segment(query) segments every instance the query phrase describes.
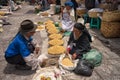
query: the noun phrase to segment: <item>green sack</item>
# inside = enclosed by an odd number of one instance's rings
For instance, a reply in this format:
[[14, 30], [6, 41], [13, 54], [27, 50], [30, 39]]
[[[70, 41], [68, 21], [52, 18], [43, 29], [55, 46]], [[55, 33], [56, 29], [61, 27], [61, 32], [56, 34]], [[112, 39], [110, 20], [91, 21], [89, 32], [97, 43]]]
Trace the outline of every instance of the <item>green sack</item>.
[[86, 60], [92, 64], [96, 67], [96, 66], [100, 66], [100, 65], [102, 61], [102, 52], [101, 54], [98, 50], [94, 49], [91, 49], [90, 51], [85, 54], [83, 54], [83, 58], [81, 59]]
[[72, 31], [66, 31], [64, 34], [64, 36], [70, 36], [71, 32]]

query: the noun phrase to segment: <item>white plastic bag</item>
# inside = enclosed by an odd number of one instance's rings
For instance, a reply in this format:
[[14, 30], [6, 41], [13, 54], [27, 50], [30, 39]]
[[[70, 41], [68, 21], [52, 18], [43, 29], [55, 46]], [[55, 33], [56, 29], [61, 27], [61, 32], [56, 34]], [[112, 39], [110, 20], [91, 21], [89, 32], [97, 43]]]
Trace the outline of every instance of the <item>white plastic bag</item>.
[[84, 19], [82, 18], [78, 18], [77, 22], [80, 23], [84, 25]]
[[30, 54], [30, 55], [24, 58], [25, 61], [27, 65], [31, 66], [32, 68], [32, 70], [34, 70], [38, 68], [39, 67], [39, 63], [40, 63], [38, 59], [34, 57], [36, 56], [34, 54]]
[[47, 59], [49, 58], [47, 56], [43, 54], [38, 57], [40, 58], [36, 58], [34, 54], [33, 54], [29, 55], [29, 56], [24, 58], [24, 60], [28, 63], [26, 64], [32, 67], [32, 70], [34, 70], [38, 68], [42, 68], [40, 66], [46, 58]]
[[49, 58], [44, 54], [41, 54], [38, 58], [39, 61], [42, 62], [47, 59]]
[[[73, 60], [73, 64], [74, 64], [72, 67], [66, 66], [62, 64], [62, 61], [66, 54], [62, 54], [59, 59], [58, 62], [60, 67], [61, 67], [66, 70], [70, 71], [74, 70], [77, 65], [78, 60]], [[68, 54], [68, 55], [71, 59], [71, 55]]]

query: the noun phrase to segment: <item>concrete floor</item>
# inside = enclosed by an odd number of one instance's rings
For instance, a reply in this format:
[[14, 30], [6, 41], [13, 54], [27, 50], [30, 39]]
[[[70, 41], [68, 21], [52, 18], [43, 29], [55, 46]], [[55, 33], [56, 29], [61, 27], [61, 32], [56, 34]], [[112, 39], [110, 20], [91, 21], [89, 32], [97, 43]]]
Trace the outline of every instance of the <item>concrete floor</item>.
[[[95, 39], [94, 40], [91, 44], [91, 46], [97, 49], [101, 52], [102, 52], [103, 56], [103, 60], [101, 66], [95, 68], [91, 77], [86, 77], [74, 75], [73, 73], [66, 74], [63, 79], [64, 80], [120, 80], [120, 57], [117, 55], [120, 54], [120, 38], [116, 39], [105, 39], [105, 38], [101, 36], [100, 32], [97, 30], [95, 30], [89, 29], [90, 33], [94, 36]], [[38, 16], [35, 14], [33, 14], [34, 10], [34, 7], [29, 5], [23, 4], [23, 5], [22, 9], [17, 11], [12, 14], [14, 15], [9, 15], [7, 19], [12, 25], [6, 25], [2, 28], [5, 30], [1, 33], [0, 34], [0, 80], [31, 80], [35, 73], [35, 71], [20, 71], [15, 69], [13, 65], [7, 64], [7, 63], [4, 58], [4, 52], [8, 45], [10, 41], [14, 36], [17, 32], [19, 25], [24, 19], [30, 19], [35, 22], [46, 20], [44, 19], [46, 18], [42, 19]], [[40, 45], [42, 41], [42, 45], [44, 49], [43, 52], [45, 51], [44, 43], [45, 45], [46, 43], [47, 36], [45, 31], [42, 31], [41, 34], [38, 33], [38, 31], [36, 36], [35, 37], [40, 43]], [[37, 36], [37, 35], [40, 35], [42, 36]], [[112, 47], [114, 48], [111, 48]]]

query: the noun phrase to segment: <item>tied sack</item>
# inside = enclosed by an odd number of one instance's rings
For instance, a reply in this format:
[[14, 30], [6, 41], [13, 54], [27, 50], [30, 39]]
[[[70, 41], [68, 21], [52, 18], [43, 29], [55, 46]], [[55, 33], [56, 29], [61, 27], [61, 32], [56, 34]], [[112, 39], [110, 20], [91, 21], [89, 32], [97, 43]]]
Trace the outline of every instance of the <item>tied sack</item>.
[[85, 76], [91, 76], [93, 71], [94, 66], [92, 64], [85, 60], [79, 60], [78, 64], [77, 62], [77, 67], [73, 70], [75, 74]]
[[101, 65], [102, 59], [102, 52], [101, 54], [98, 50], [94, 49], [91, 49], [90, 51], [85, 54], [83, 54], [83, 58], [82, 59], [87, 61], [96, 67]]

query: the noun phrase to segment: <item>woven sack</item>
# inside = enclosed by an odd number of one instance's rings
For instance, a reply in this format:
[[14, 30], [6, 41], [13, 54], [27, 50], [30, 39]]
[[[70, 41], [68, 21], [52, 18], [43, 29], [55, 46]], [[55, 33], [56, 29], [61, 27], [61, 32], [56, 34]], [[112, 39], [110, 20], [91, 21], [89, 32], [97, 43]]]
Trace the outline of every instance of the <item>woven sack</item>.
[[103, 13], [101, 12], [88, 12], [89, 17], [96, 18], [101, 14]]
[[85, 0], [74, 0], [78, 3], [80, 3], [84, 4], [85, 2]]
[[84, 7], [83, 9], [77, 8], [77, 11], [76, 12], [78, 16], [84, 16], [82, 15], [86, 14], [86, 9]]
[[105, 21], [109, 22], [112, 21], [120, 21], [120, 11], [109, 11], [107, 12], [103, 12], [103, 16], [102, 20]]
[[104, 9], [104, 10], [109, 8], [109, 5], [106, 3], [102, 3], [98, 6], [103, 9]]
[[112, 11], [117, 10], [118, 5], [117, 4], [107, 3], [103, 3], [98, 6], [106, 11]]
[[116, 38], [114, 37], [120, 37], [120, 22], [106, 22], [102, 21], [101, 26], [101, 33], [102, 33], [104, 37], [109, 38], [114, 38], [112, 37]]

